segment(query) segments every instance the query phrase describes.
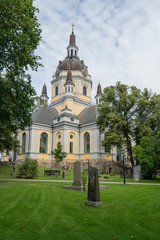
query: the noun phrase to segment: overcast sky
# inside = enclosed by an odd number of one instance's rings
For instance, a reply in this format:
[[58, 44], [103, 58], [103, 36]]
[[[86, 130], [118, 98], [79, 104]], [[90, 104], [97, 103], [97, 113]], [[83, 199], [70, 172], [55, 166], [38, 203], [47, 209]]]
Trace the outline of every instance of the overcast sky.
[[38, 72], [31, 72], [33, 85], [40, 96], [43, 84], [46, 82], [48, 94], [51, 98], [51, 84], [50, 82], [60, 60], [62, 60], [66, 57], [67, 53], [66, 47], [68, 46], [73, 22], [75, 26], [76, 43], [79, 48], [79, 56], [82, 61], [82, 58], [88, 67], [88, 71], [92, 78], [93, 84], [92, 98], [94, 102], [94, 95], [95, 97], [98, 82], [100, 82], [103, 88], [110, 85], [114, 85], [118, 81], [130, 85], [134, 85], [142, 89], [146, 87], [153, 90], [155, 92], [160, 93], [160, 0], [44, 0], [35, 0], [34, 5], [39, 8], [38, 20], [41, 25], [42, 33], [42, 41], [36, 52], [42, 57], [43, 68], [39, 68]]

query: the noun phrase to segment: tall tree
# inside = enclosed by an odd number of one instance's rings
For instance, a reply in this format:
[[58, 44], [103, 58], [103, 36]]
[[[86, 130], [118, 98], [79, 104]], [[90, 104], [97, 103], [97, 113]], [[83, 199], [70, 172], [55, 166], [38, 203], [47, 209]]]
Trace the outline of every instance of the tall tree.
[[41, 65], [39, 62], [40, 56], [35, 55], [35, 51], [41, 40], [41, 32], [37, 18], [38, 9], [33, 6], [33, 0], [2, 0], [0, 4], [0, 27], [1, 31], [0, 38], [1, 45], [0, 52], [0, 115], [1, 113], [0, 122], [0, 151], [10, 150], [17, 146], [17, 142], [14, 136], [17, 132], [18, 129], [23, 129], [31, 124], [31, 115], [34, 104], [33, 96], [35, 96], [35, 91], [31, 85], [31, 77], [25, 72], [30, 68], [35, 71]]
[[102, 94], [98, 108], [99, 115], [97, 120], [97, 124], [99, 125], [101, 130], [107, 129], [103, 143], [104, 144], [116, 144], [120, 145], [124, 143], [126, 145], [130, 160], [133, 166], [134, 162], [133, 155], [133, 145], [139, 143], [141, 137], [150, 134], [151, 136], [156, 126], [156, 117], [157, 109], [160, 105], [160, 96], [152, 93], [146, 89], [142, 92], [134, 86], [130, 87], [124, 84], [117, 82], [115, 86], [106, 87], [103, 94]]

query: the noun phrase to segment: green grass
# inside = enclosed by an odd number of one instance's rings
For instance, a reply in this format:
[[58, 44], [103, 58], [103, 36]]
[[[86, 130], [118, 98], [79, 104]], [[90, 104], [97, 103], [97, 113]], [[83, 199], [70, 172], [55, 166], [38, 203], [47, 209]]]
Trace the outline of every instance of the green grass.
[[[44, 176], [43, 173], [44, 170], [50, 169], [51, 168], [38, 167], [38, 176], [34, 178], [36, 179], [43, 180], [62, 180], [62, 171], [64, 170], [61, 170], [61, 176], [55, 177], [57, 176]], [[6, 179], [7, 178], [13, 179], [17, 177], [11, 177], [12, 170], [12, 166], [6, 166], [0, 165], [0, 178]], [[115, 175], [113, 176], [104, 174], [100, 174], [100, 181], [107, 182], [123, 182], [123, 177], [122, 179], [119, 175]], [[66, 172], [66, 180], [73, 180], [73, 170], [65, 170]], [[144, 180], [144, 179], [140, 182], [145, 183], [160, 183], [160, 177], [156, 177], [158, 178], [154, 180]], [[126, 178], [126, 182], [135, 182], [134, 180], [130, 178]], [[109, 176], [109, 179], [104, 178], [104, 176]], [[18, 167], [16, 167], [16, 173], [18, 173]]]
[[160, 186], [148, 186], [126, 185], [109, 185], [109, 189], [101, 190], [101, 200], [104, 207], [96, 208], [85, 206], [85, 202], [87, 198], [87, 192], [78, 192], [60, 188], [65, 183], [27, 182], [13, 182], [4, 180], [0, 182], [0, 240], [26, 240], [30, 239], [35, 240], [60, 240], [64, 239], [75, 240], [102, 240], [100, 239], [110, 240], [114, 239], [123, 240], [135, 239], [140, 240], [159, 240], [160, 232], [160, 207], [159, 203], [160, 195]]

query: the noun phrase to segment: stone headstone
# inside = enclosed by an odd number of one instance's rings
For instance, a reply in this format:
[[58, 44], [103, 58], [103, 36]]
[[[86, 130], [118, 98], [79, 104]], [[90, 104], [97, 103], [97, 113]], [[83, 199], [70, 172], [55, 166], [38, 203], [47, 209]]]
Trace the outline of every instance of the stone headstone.
[[78, 161], [74, 163], [74, 177], [73, 186], [82, 186], [82, 163], [79, 161]]
[[102, 202], [100, 200], [100, 195], [99, 184], [98, 173], [98, 169], [95, 167], [91, 166], [89, 170], [89, 174], [88, 189], [88, 200], [86, 201], [86, 205], [96, 207], [102, 206]]
[[62, 173], [62, 178], [65, 179], [66, 179], [66, 172], [64, 170]]
[[139, 166], [134, 166], [133, 169], [133, 175], [134, 181], [141, 181], [141, 167]]

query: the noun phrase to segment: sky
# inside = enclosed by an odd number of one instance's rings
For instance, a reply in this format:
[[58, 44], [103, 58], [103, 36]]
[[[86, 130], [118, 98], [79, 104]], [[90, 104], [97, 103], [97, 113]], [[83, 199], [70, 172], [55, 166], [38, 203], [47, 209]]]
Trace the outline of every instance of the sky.
[[98, 83], [100, 82], [103, 90], [106, 86], [114, 85], [119, 81], [130, 86], [133, 85], [143, 90], [145, 88], [151, 89], [153, 92], [160, 93], [160, 0], [44, 0], [35, 0], [33, 5], [39, 8], [38, 20], [41, 25], [42, 33], [42, 40], [35, 53], [42, 57], [41, 61], [44, 66], [43, 68], [39, 68], [37, 72], [31, 72], [32, 84], [40, 96], [43, 84], [46, 83], [49, 98], [51, 99], [51, 81], [60, 60], [64, 60], [67, 54], [67, 47], [69, 43], [69, 39], [72, 29], [72, 21], [74, 24], [74, 30], [76, 37], [76, 43], [79, 48], [79, 57], [88, 67], [88, 72], [91, 76], [93, 82], [92, 95], [92, 100], [94, 103]]

